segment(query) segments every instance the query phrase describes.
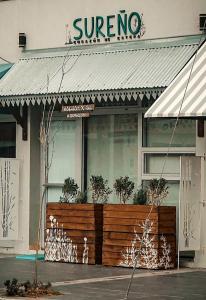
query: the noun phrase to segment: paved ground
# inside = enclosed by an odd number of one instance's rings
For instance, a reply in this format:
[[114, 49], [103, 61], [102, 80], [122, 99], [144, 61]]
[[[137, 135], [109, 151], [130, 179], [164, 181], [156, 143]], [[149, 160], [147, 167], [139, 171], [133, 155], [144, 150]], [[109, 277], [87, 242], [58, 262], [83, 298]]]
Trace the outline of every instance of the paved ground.
[[[87, 300], [91, 299], [98, 300], [124, 300], [131, 273], [131, 269], [121, 268], [113, 268], [98, 266], [77, 265], [73, 264], [38, 262], [39, 276], [39, 280], [44, 282], [48, 281], [52, 282], [54, 288], [63, 293], [62, 296], [49, 297], [49, 299], [70, 300]], [[178, 300], [182, 299], [189, 300], [206, 300], [206, 269], [199, 270], [189, 269], [181, 269], [170, 271], [156, 271], [136, 270], [128, 300], [141, 299], [148, 300], [152, 299], [157, 300]], [[34, 269], [34, 263], [30, 261], [19, 261], [11, 257], [2, 257], [0, 260], [0, 299], [7, 299], [4, 295], [3, 284], [4, 280], [16, 277], [21, 281], [33, 279]]]

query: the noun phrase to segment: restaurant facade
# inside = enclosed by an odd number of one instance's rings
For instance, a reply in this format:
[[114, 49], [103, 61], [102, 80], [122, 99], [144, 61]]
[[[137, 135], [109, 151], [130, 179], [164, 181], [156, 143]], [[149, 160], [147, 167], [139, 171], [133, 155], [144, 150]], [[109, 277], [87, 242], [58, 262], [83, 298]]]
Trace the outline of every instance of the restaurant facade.
[[[1, 118], [1, 180], [6, 182], [10, 186], [9, 195], [2, 197], [3, 201], [8, 203], [6, 215], [2, 210], [2, 225], [0, 244], [0, 253], [30, 253], [35, 247], [38, 225], [39, 209], [43, 191], [46, 190], [46, 202], [58, 202], [62, 194], [62, 188], [65, 178], [73, 177], [82, 191], [88, 189], [90, 176], [95, 175], [102, 175], [112, 189], [115, 180], [121, 176], [128, 176], [135, 184], [135, 190], [148, 183], [150, 179], [163, 177], [168, 181], [169, 193], [164, 205], [175, 205], [178, 211], [181, 201], [189, 190], [185, 190], [182, 197], [183, 175], [182, 171], [190, 158], [199, 157], [200, 161], [194, 162], [202, 186], [195, 184], [194, 192], [200, 191], [200, 195], [196, 218], [201, 215], [200, 231], [194, 233], [198, 239], [198, 243], [188, 249], [192, 260], [192, 266], [204, 267], [206, 263], [204, 242], [206, 238], [201, 230], [204, 226], [204, 202], [205, 192], [202, 187], [205, 181], [203, 174], [205, 150], [205, 135], [198, 133], [204, 121], [199, 122], [195, 116], [179, 118], [179, 114], [150, 118], [144, 118], [145, 113], [164, 93], [173, 81], [196, 55], [199, 48], [204, 45], [205, 35], [201, 24], [205, 13], [204, 1], [189, 2], [187, 13], [183, 7], [189, 1], [168, 1], [167, 6], [152, 0], [143, 2], [131, 1], [122, 1], [120, 7], [119, 1], [98, 6], [92, 1], [83, 8], [79, 0], [74, 4], [64, 0], [61, 5], [56, 1], [41, 3], [37, 1], [17, 1], [0, 1], [0, 23], [3, 27], [11, 16], [9, 11], [13, 13], [15, 23], [0, 35], [6, 41], [0, 51], [0, 55], [14, 64], [0, 82]], [[117, 203], [114, 191], [110, 196], [109, 203]], [[170, 103], [163, 108], [168, 111]], [[45, 147], [45, 137], [49, 139]], [[172, 98], [173, 103], [177, 98]], [[6, 189], [1, 193], [6, 194]]]

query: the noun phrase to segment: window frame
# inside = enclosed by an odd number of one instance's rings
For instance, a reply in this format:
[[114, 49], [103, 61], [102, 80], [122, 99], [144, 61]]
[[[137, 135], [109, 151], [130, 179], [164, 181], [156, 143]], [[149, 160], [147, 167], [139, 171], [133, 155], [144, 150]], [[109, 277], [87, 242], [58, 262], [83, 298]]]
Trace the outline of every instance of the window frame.
[[[148, 154], [160, 154], [167, 155], [167, 151], [168, 153], [168, 155], [175, 154], [177, 154], [179, 157], [183, 155], [195, 155], [195, 151], [196, 151], [195, 147], [191, 147], [185, 148], [186, 147], [180, 148], [169, 148], [169, 150], [168, 152], [168, 148], [161, 148], [147, 147], [149, 148], [142, 147], [141, 156], [142, 162], [143, 162], [142, 166], [141, 173], [142, 180], [150, 180], [154, 178], [159, 178], [161, 174], [162, 173], [145, 173], [145, 167], [146, 162], [145, 155]], [[165, 173], [161, 175], [167, 180], [170, 181], [180, 181], [180, 178], [181, 174], [177, 175], [177, 173]], [[180, 159], [179, 162], [180, 164]]]

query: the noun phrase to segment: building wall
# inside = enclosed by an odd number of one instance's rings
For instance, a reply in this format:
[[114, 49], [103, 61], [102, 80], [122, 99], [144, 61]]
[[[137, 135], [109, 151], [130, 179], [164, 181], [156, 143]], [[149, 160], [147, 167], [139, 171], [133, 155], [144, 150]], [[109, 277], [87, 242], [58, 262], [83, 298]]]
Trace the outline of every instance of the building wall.
[[61, 1], [55, 0], [12, 0], [0, 2], [0, 39], [1, 43], [0, 56], [14, 63], [21, 53], [18, 47], [18, 32], [24, 32], [27, 36], [27, 49], [49, 48], [54, 47], [61, 47], [65, 45], [66, 37], [66, 29], [65, 25], [68, 24], [68, 30], [71, 30], [71, 35], [73, 35], [72, 26], [72, 21], [77, 17], [105, 16], [113, 14], [118, 14], [120, 10], [125, 10], [129, 13], [133, 11], [137, 11], [143, 14], [143, 19], [146, 29], [146, 34], [141, 38], [145, 39], [198, 34], [199, 33], [199, 13], [205, 13], [205, 0], [172, 0], [146, 0], [142, 1], [138, 0], [112, 0], [98, 1], [98, 6], [96, 0], [89, 0], [85, 1], [79, 0], [74, 1], [62, 0]]

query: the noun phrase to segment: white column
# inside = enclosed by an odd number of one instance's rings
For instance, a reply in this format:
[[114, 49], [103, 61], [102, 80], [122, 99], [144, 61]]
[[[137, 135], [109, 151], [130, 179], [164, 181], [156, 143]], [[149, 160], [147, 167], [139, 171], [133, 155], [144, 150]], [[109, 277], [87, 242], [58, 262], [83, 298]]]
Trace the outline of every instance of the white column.
[[29, 193], [30, 185], [30, 120], [30, 114], [28, 111], [28, 137], [27, 141], [22, 141], [22, 130], [21, 126], [17, 125], [16, 138], [16, 158], [20, 159], [20, 170], [19, 191], [19, 238], [15, 247], [16, 253], [26, 253], [29, 249], [29, 205], [30, 191]]
[[196, 251], [195, 254], [194, 266], [196, 267], [200, 267], [205, 268], [206, 266], [206, 214], [206, 122], [204, 122], [205, 136], [204, 138], [197, 138], [197, 155], [202, 157], [201, 158], [201, 204], [200, 208], [201, 220], [200, 224], [201, 228], [200, 227], [201, 232], [200, 241], [200, 251]]

